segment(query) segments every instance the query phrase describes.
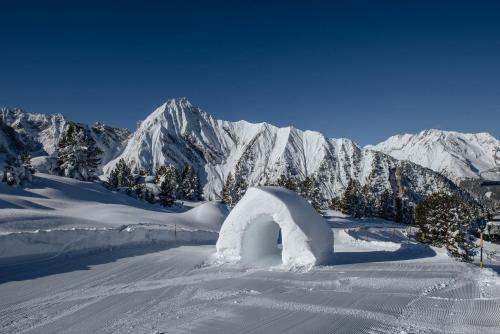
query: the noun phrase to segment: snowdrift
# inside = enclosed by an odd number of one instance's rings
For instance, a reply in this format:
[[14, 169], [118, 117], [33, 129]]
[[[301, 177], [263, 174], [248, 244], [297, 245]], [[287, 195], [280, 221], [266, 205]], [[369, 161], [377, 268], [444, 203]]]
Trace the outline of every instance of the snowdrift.
[[329, 260], [333, 247], [333, 234], [325, 221], [311, 206], [306, 200], [293, 192], [277, 187], [255, 187], [248, 190], [223, 223], [217, 243], [217, 259], [223, 262], [242, 262], [248, 264], [256, 264], [279, 255], [280, 249], [278, 242], [280, 230], [282, 242], [281, 261], [285, 266], [294, 266], [299, 267], [324, 264]]

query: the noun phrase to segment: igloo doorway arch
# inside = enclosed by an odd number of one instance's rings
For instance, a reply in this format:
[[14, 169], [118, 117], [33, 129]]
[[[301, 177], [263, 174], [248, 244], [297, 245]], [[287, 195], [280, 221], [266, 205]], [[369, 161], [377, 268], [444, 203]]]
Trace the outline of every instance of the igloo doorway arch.
[[[265, 263], [268, 257], [275, 258], [281, 252], [281, 262], [288, 266], [308, 266], [328, 263], [333, 247], [333, 237], [332, 232], [322, 217], [300, 196], [293, 192], [277, 187], [254, 187], [247, 190], [245, 195], [234, 208], [223, 223], [216, 246], [217, 250], [217, 257], [224, 262]], [[278, 234], [281, 229], [282, 250], [278, 248]], [[270, 261], [275, 265], [275, 261]]]

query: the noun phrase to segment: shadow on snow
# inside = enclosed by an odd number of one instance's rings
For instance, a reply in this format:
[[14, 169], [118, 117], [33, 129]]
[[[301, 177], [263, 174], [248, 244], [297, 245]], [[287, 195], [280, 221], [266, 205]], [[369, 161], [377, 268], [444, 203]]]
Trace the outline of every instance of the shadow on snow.
[[133, 245], [115, 248], [111, 250], [100, 249], [92, 252], [80, 253], [67, 253], [44, 259], [37, 260], [32, 258], [23, 263], [0, 264], [0, 284], [15, 281], [21, 281], [34, 279], [58, 274], [71, 272], [75, 271], [90, 270], [92, 266], [102, 264], [114, 262], [124, 258], [128, 258], [166, 250], [187, 245], [194, 245], [211, 244], [209, 243], [191, 243], [187, 242], [183, 243], [158, 243], [143, 245]]
[[329, 265], [337, 265], [354, 264], [376, 262], [380, 262], [401, 261], [433, 257], [437, 254], [432, 248], [426, 245], [406, 244], [402, 244], [398, 250], [394, 251], [377, 251], [355, 252], [334, 252]]

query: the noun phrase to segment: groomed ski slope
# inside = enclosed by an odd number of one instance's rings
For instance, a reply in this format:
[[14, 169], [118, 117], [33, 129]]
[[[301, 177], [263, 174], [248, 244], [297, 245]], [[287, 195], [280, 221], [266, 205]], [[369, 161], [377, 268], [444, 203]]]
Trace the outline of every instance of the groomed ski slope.
[[333, 216], [329, 219], [335, 233], [335, 252], [330, 265], [316, 267], [307, 272], [285, 270], [279, 267], [260, 269], [231, 265], [213, 265], [214, 245], [181, 246], [169, 248], [165, 245], [155, 244], [129, 247], [70, 257], [62, 256], [45, 261], [0, 267], [0, 327], [3, 333], [264, 333], [496, 333], [500, 327], [500, 280], [490, 268], [479, 272], [476, 266], [453, 261], [440, 250], [413, 243], [406, 238], [404, 227], [378, 220], [355, 220]]

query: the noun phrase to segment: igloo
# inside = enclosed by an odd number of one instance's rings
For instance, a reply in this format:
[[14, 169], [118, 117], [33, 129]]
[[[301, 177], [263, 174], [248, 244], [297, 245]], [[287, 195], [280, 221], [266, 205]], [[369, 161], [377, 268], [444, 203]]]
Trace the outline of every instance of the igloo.
[[[253, 187], [248, 189], [245, 195], [233, 209], [223, 223], [216, 246], [217, 250], [216, 257], [223, 262], [242, 262], [247, 264], [272, 265], [281, 263], [287, 266], [295, 266], [300, 267], [324, 264], [329, 260], [333, 247], [333, 235], [331, 230], [324, 220], [305, 199], [293, 192], [279, 187]], [[278, 243], [281, 229], [281, 248]]]

